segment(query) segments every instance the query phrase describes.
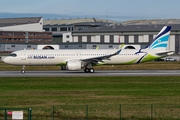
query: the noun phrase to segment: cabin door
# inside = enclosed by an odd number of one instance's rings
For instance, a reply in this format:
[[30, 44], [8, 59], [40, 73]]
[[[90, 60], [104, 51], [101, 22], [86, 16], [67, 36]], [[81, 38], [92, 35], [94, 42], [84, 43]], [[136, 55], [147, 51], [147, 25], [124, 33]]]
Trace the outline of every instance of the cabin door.
[[26, 51], [22, 51], [21, 54], [21, 60], [26, 60]]

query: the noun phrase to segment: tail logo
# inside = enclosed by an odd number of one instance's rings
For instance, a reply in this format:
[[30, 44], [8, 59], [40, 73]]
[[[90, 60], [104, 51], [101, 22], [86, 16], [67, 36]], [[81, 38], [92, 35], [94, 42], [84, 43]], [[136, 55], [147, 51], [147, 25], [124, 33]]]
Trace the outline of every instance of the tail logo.
[[150, 44], [148, 48], [150, 49], [154, 49], [165, 50], [167, 49], [168, 42], [170, 34], [171, 26], [164, 26], [162, 29], [154, 39], [152, 43]]

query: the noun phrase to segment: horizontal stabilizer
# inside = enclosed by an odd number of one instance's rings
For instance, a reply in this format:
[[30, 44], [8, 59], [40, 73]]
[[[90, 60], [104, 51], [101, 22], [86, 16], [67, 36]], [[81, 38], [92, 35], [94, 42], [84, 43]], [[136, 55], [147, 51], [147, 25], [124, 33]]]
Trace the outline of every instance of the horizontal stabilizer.
[[157, 53], [157, 55], [162, 56], [167, 56], [172, 55], [176, 52], [172, 51], [167, 51], [165, 52]]

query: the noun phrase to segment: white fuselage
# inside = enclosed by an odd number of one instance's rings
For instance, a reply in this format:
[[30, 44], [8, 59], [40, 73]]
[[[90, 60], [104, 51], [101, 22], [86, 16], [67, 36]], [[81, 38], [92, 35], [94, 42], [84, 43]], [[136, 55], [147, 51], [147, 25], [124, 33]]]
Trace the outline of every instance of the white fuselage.
[[[18, 65], [65, 65], [68, 60], [79, 60], [88, 58], [92, 58], [100, 56], [104, 56], [106, 55], [115, 53], [117, 50], [118, 49], [106, 50], [90, 50], [82, 49], [80, 50], [22, 50], [14, 52], [12, 53], [17, 55], [15, 56], [9, 56], [4, 59], [4, 62], [9, 64]], [[141, 50], [133, 49], [122, 49], [119, 54], [113, 56], [108, 59], [104, 59], [102, 63], [99, 64], [130, 64], [143, 62], [153, 60], [151, 59], [147, 59], [143, 61], [143, 59], [149, 55], [154, 56], [155, 59], [165, 56], [159, 56], [155, 54], [158, 53], [162, 52], [162, 51], [146, 50], [146, 49], [139, 51]]]

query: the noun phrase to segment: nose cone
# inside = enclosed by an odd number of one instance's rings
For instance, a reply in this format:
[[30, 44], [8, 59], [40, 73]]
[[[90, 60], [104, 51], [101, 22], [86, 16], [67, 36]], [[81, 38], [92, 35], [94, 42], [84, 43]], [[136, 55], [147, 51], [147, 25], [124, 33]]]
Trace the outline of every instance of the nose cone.
[[11, 58], [9, 57], [5, 57], [3, 60], [3, 62], [9, 64], [13, 64], [11, 62]]

